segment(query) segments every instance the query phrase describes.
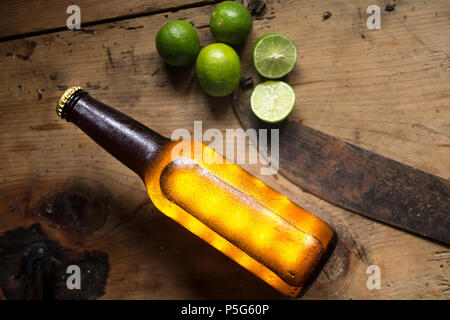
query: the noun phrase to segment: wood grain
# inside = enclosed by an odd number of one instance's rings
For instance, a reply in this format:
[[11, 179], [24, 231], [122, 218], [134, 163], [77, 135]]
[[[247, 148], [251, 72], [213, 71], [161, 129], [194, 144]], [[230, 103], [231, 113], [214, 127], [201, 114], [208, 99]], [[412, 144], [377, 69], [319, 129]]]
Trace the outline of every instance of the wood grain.
[[124, 0], [110, 0], [107, 5], [101, 1], [89, 0], [72, 1], [68, 0], [56, 1], [47, 0], [43, 1], [11, 0], [5, 0], [0, 2], [0, 11], [2, 14], [2, 19], [0, 19], [0, 39], [31, 33], [38, 33], [46, 30], [61, 29], [65, 29], [67, 18], [72, 15], [67, 13], [67, 8], [71, 5], [75, 4], [80, 7], [81, 17], [81, 27], [108, 20], [115, 20], [135, 17], [160, 12], [171, 12], [188, 7], [202, 5], [216, 2], [212, 0], [173, 0], [169, 1], [165, 0], [155, 0], [151, 1], [139, 0], [130, 1]]
[[[126, 113], [168, 137], [176, 127], [192, 130], [194, 120], [203, 120], [203, 129], [241, 128], [231, 108], [231, 98], [213, 99], [203, 94], [196, 80], [194, 68], [174, 69], [163, 64], [155, 51], [154, 38], [157, 30], [170, 19], [187, 19], [197, 27], [202, 46], [214, 41], [207, 27], [214, 4], [96, 25], [82, 31], [62, 31], [0, 43], [0, 206], [0, 233], [39, 223], [47, 237], [74, 251], [95, 250], [107, 253], [110, 268], [103, 298], [145, 299], [158, 298], [284, 298], [271, 288], [157, 211], [150, 202], [139, 179], [73, 126], [58, 119], [55, 113], [55, 103], [65, 88], [72, 85], [82, 85], [96, 98]], [[284, 32], [294, 39], [300, 54], [298, 65], [286, 80], [295, 88], [298, 104], [292, 118], [300, 118], [306, 125], [446, 179], [450, 178], [449, 48], [449, 6], [447, 1], [401, 1], [392, 12], [384, 11], [385, 1], [343, 1], [267, 1], [264, 16], [255, 18], [253, 32], [248, 42], [238, 50], [244, 66], [249, 64], [251, 46], [258, 37], [267, 32]], [[334, 206], [298, 188], [279, 175], [260, 177], [260, 165], [243, 165], [247, 170], [306, 209], [324, 219], [336, 229], [340, 238], [335, 252], [303, 299], [408, 299], [450, 299], [450, 249], [369, 220]], [[72, 192], [80, 193], [87, 188], [107, 215], [103, 225], [90, 233], [77, 234], [76, 229], [63, 230], [51, 221], [45, 211], [32, 215], [33, 209], [47, 195], [56, 194], [67, 185], [80, 186]], [[382, 30], [368, 31], [365, 25], [367, 5], [377, 3], [382, 7]], [[373, 263], [381, 268], [381, 290], [368, 290], [366, 269]], [[325, 10], [333, 14], [328, 20], [322, 20]], [[0, 285], [8, 281], [0, 269]]]

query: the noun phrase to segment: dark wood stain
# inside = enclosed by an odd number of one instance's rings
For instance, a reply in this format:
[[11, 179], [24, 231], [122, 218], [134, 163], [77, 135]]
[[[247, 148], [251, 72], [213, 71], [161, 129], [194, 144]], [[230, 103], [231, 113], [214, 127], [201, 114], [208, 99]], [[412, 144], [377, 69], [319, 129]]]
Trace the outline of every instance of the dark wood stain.
[[322, 17], [324, 22], [326, 20], [327, 20], [332, 17], [332, 13], [329, 11], [325, 11], [327, 12], [324, 12]]
[[44, 124], [43, 124], [35, 126], [30, 126], [30, 129], [36, 131], [43, 131], [58, 130], [63, 129], [63, 125], [54, 123], [46, 123]]
[[386, 13], [387, 12], [391, 12], [395, 10], [396, 6], [396, 4], [394, 3], [390, 4], [392, 3], [388, 3], [385, 8]]
[[259, 16], [257, 17], [263, 16], [266, 12], [266, 2], [261, 0], [252, 0], [248, 2], [247, 8], [251, 13], [254, 16]]
[[21, 59], [25, 61], [28, 61], [32, 55], [36, 46], [36, 42], [28, 40], [19, 40], [14, 44], [13, 48], [14, 52], [7, 52], [5, 55], [8, 57], [16, 58], [16, 57]]
[[[40, 224], [34, 224], [26, 228], [19, 228], [5, 232], [0, 238], [0, 287], [5, 298], [13, 300], [24, 298], [26, 281], [25, 276], [17, 277], [21, 258], [26, 248], [30, 245], [37, 242], [43, 242], [48, 246], [52, 264], [51, 273], [47, 280], [47, 286], [50, 290], [48, 294], [50, 299], [96, 299], [104, 295], [106, 282], [110, 270], [107, 253], [97, 251], [88, 251], [90, 250], [79, 251], [61, 246], [58, 242], [50, 239], [43, 231]], [[70, 275], [66, 273], [67, 269], [71, 265], [76, 265], [80, 267], [81, 271], [81, 289], [69, 290], [66, 285], [67, 279]]]

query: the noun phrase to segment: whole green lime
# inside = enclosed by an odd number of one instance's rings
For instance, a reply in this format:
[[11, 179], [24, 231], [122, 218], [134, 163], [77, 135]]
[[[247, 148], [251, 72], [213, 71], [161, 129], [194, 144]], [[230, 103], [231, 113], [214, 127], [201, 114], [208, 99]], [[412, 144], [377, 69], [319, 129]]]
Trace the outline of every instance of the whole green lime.
[[163, 59], [167, 63], [174, 66], [182, 66], [191, 64], [197, 56], [199, 49], [199, 39], [195, 29], [190, 23], [182, 20], [176, 20], [169, 22], [158, 31], [155, 42], [158, 53]]
[[243, 43], [249, 35], [252, 30], [252, 20], [250, 12], [240, 3], [232, 1], [225, 1], [217, 5], [212, 14], [210, 20], [210, 28], [213, 35], [217, 41], [229, 44], [230, 45], [237, 45]]
[[240, 60], [234, 49], [227, 45], [222, 43], [215, 43], [207, 46], [202, 49], [197, 57], [196, 66], [197, 77], [202, 88], [206, 93], [212, 96], [219, 97], [228, 95], [236, 89], [240, 81], [241, 75], [241, 67]]

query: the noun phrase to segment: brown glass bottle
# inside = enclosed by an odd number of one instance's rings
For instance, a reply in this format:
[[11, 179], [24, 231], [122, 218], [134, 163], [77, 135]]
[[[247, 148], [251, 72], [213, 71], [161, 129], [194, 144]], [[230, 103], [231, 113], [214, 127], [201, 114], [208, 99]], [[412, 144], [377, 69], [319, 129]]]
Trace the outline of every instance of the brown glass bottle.
[[334, 232], [326, 223], [298, 206], [294, 203], [236, 165], [229, 162], [216, 152], [200, 142], [192, 141], [171, 141], [120, 112], [94, 99], [79, 87], [72, 87], [66, 91], [60, 100], [57, 110], [58, 115], [76, 125], [102, 147], [141, 177], [151, 200], [159, 210], [192, 232], [284, 294], [291, 296], [298, 295], [319, 266], [319, 263], [329, 249]]

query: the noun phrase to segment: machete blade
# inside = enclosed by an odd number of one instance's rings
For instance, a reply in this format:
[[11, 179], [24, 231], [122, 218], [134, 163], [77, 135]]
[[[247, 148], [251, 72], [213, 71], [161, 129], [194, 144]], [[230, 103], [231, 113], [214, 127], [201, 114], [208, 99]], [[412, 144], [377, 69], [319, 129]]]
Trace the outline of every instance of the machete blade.
[[249, 104], [239, 102], [250, 100], [240, 98], [236, 94], [233, 100], [233, 108], [244, 129], [280, 128], [279, 145], [279, 173], [303, 189], [334, 204], [372, 219], [445, 243], [450, 245], [450, 185], [449, 181], [422, 171], [351, 144], [306, 126], [297, 121], [287, 120], [277, 125], [269, 125], [256, 118], [251, 111]]

